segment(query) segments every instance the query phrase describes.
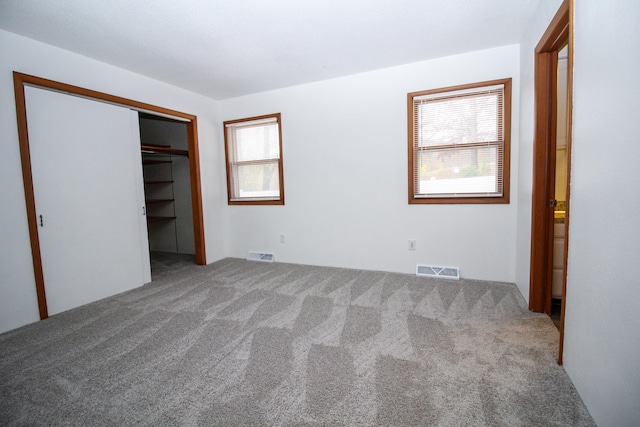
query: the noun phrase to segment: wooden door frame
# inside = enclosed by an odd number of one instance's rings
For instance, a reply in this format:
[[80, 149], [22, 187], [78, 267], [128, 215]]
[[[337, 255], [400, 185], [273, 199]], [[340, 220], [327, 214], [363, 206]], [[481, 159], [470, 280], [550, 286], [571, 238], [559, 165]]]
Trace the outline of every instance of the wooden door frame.
[[[564, 0], [535, 49], [535, 130], [533, 160], [532, 215], [529, 309], [535, 312], [551, 313], [551, 286], [553, 231], [554, 218], [553, 209], [549, 207], [549, 201], [554, 193], [556, 132], [557, 80], [558, 51], [568, 42], [567, 123], [567, 170], [570, 171], [571, 153], [572, 88], [573, 72], [573, 42], [572, 38], [573, 18], [573, 0]], [[566, 265], [569, 234], [569, 204], [570, 196], [568, 179], [565, 222], [565, 250], [560, 331], [560, 342], [558, 362], [562, 365], [562, 354], [564, 334], [564, 320], [566, 300]]]
[[25, 85], [63, 92], [73, 95], [126, 107], [140, 111], [178, 118], [184, 120], [187, 127], [190, 172], [196, 265], [206, 265], [206, 255], [204, 237], [204, 232], [197, 127], [197, 116], [84, 88], [38, 77], [14, 71], [13, 74], [18, 133], [29, 232], [39, 312], [41, 320], [48, 318], [48, 313], [40, 247], [37, 224], [28, 132], [25, 95]]

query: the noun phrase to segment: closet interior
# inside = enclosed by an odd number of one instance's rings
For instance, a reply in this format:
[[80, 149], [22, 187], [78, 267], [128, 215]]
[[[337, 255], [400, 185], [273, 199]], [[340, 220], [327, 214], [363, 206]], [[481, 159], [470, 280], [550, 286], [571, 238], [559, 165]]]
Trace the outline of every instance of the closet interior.
[[192, 208], [187, 126], [185, 122], [140, 112], [139, 121], [146, 211], [149, 247], [152, 266], [152, 274], [157, 272], [158, 263], [165, 264], [172, 259], [193, 259], [188, 257], [171, 257], [170, 254], [195, 255], [194, 230]]

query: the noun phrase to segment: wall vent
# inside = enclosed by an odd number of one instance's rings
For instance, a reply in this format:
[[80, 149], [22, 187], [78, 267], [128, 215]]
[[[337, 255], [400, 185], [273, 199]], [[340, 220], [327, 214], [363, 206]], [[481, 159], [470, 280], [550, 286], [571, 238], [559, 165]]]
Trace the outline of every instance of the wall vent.
[[422, 265], [418, 264], [416, 268], [416, 275], [421, 276], [434, 277], [458, 280], [460, 279], [460, 272], [458, 267], [440, 267], [436, 266]]
[[275, 261], [275, 257], [273, 253], [260, 252], [250, 251], [247, 258], [248, 261], [252, 261], [269, 262], [271, 263]]

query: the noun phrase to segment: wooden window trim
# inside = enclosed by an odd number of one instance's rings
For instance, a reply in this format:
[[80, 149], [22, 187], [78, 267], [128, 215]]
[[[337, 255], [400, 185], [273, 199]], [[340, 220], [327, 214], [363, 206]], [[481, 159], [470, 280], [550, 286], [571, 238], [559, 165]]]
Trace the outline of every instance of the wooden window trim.
[[[407, 97], [408, 157], [408, 204], [509, 204], [510, 194], [511, 120], [512, 86], [512, 78], [494, 80], [409, 93]], [[414, 169], [415, 165], [413, 132], [414, 120], [413, 110], [415, 97], [439, 93], [473, 89], [485, 86], [494, 86], [503, 84], [504, 90], [504, 112], [503, 117], [504, 133], [503, 137], [504, 141], [502, 165], [503, 171], [503, 187], [502, 196], [470, 196], [458, 197], [454, 196], [436, 197], [415, 197]], [[485, 146], [488, 144], [464, 144], [469, 147], [481, 145]], [[443, 146], [437, 148], [447, 148]]]
[[[223, 125], [227, 187], [228, 205], [285, 205], [283, 163], [282, 136], [281, 113], [270, 114], [239, 119], [224, 121]], [[278, 129], [279, 158], [252, 160], [236, 162], [232, 162], [227, 131], [227, 125], [235, 124], [245, 122], [264, 120], [276, 118]], [[233, 190], [232, 192], [233, 181], [231, 172], [239, 165], [248, 165], [266, 163], [272, 163], [277, 161], [278, 168], [279, 190], [278, 199], [245, 198], [241, 199], [232, 199]]]

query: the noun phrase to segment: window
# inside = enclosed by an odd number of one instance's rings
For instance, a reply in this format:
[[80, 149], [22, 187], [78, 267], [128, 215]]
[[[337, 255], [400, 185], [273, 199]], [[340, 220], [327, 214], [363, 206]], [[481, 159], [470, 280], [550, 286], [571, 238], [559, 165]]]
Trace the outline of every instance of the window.
[[408, 93], [409, 137], [409, 204], [431, 203], [509, 203], [511, 79], [493, 81], [412, 93]]
[[280, 113], [224, 122], [225, 130], [225, 145], [227, 173], [228, 201], [230, 205], [243, 204], [284, 205], [281, 128]]

